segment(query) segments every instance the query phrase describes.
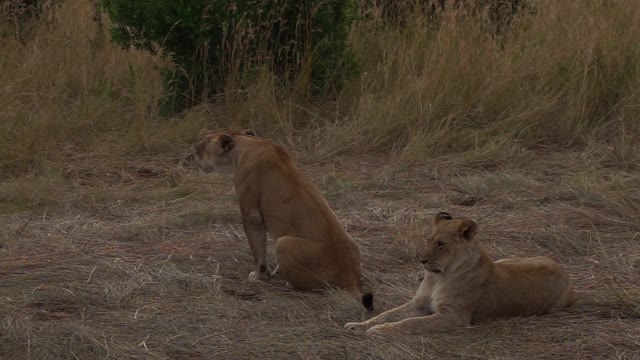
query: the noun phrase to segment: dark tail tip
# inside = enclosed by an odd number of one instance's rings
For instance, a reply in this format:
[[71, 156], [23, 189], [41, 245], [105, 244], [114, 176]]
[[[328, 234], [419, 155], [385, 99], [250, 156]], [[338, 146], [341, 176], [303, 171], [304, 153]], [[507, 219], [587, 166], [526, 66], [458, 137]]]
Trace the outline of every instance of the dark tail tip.
[[373, 301], [373, 294], [370, 292], [368, 292], [362, 295], [362, 303], [365, 308], [370, 312], [374, 310]]

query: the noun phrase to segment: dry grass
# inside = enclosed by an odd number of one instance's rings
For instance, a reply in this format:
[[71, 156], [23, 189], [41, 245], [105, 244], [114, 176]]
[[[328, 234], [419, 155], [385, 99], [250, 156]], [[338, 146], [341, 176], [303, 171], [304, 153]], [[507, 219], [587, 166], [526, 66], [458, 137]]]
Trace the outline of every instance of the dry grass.
[[637, 131], [637, 95], [640, 90], [640, 49], [628, 29], [637, 29], [640, 23], [640, 12], [627, 1], [605, 1], [561, 2], [537, 0], [534, 14], [522, 13], [515, 18], [512, 28], [503, 39], [484, 31], [484, 22], [452, 12], [444, 14], [441, 26], [435, 29], [426, 17], [411, 18], [405, 29], [392, 29], [365, 22], [354, 29], [354, 47], [366, 71], [358, 84], [356, 103], [344, 126], [337, 128], [341, 132], [348, 131], [349, 135], [338, 145], [355, 144], [361, 149], [400, 148], [405, 161], [421, 160], [427, 155], [445, 152], [467, 152], [484, 157], [501, 157], [527, 146], [544, 144], [553, 146], [583, 144], [591, 141], [620, 143], [619, 139]]
[[[292, 292], [279, 279], [270, 283], [252, 283], [246, 279], [252, 263], [230, 181], [221, 175], [203, 176], [192, 170], [150, 158], [129, 159], [123, 168], [114, 163], [102, 166], [114, 172], [101, 171], [90, 159], [72, 164], [76, 171], [63, 179], [30, 183], [37, 198], [23, 198], [18, 194], [3, 203], [29, 205], [20, 209], [6, 208], [0, 218], [0, 275], [2, 282], [0, 301], [0, 359], [121, 358], [199, 359], [216, 358], [550, 358], [637, 358], [640, 338], [639, 221], [635, 203], [619, 201], [638, 197], [638, 175], [607, 169], [592, 172], [588, 182], [593, 186], [576, 192], [572, 184], [584, 182], [584, 175], [565, 172], [559, 177], [541, 175], [538, 169], [560, 166], [552, 156], [538, 156], [531, 166], [497, 172], [478, 172], [465, 176], [449, 172], [439, 163], [396, 172], [393, 182], [382, 183], [385, 165], [376, 160], [350, 159], [304, 169], [323, 190], [348, 231], [362, 247], [366, 287], [375, 292], [378, 312], [405, 302], [417, 289], [419, 269], [414, 257], [434, 211], [447, 210], [476, 218], [481, 225], [480, 239], [495, 257], [549, 255], [565, 264], [582, 299], [574, 309], [539, 317], [502, 320], [440, 334], [374, 340], [342, 329], [343, 323], [369, 316], [342, 291]], [[604, 174], [626, 179], [616, 189], [601, 180]], [[461, 195], [483, 196], [481, 202], [460, 202]], [[18, 182], [3, 181], [2, 189], [19, 189]], [[422, 176], [436, 170], [442, 171], [437, 180]], [[570, 168], [583, 169], [588, 165], [577, 161]], [[562, 153], [566, 159], [576, 154]]]
[[[640, 50], [633, 35], [638, 32], [640, 11], [633, 0], [539, 1], [536, 14], [515, 19], [516, 29], [499, 42], [474, 22], [446, 13], [440, 30], [426, 26], [422, 18], [409, 19], [405, 31], [361, 22], [352, 32], [352, 45], [362, 61], [363, 74], [335, 98], [304, 102], [280, 88], [270, 73], [263, 72], [231, 101], [203, 105], [169, 119], [158, 116], [162, 82], [156, 68], [168, 65], [160, 59], [115, 47], [92, 19], [93, 7], [87, 1], [65, 0], [24, 38], [0, 37], [0, 353], [0, 359], [88, 359], [99, 358], [200, 359], [223, 358], [492, 358], [608, 358], [635, 359], [640, 357], [640, 159], [637, 139], [640, 90]], [[289, 148], [327, 197], [346, 228], [362, 247], [366, 287], [375, 292], [378, 312], [405, 302], [416, 291], [419, 267], [414, 258], [434, 212], [445, 210], [477, 218], [481, 226], [480, 239], [494, 257], [549, 255], [565, 264], [582, 299], [575, 308], [546, 316], [495, 321], [442, 334], [375, 340], [342, 330], [343, 323], [370, 316], [340, 291], [302, 293], [287, 290], [281, 281], [253, 284], [246, 279], [252, 263], [230, 181], [220, 176], [203, 177], [188, 166], [191, 145], [203, 130], [231, 126], [253, 126]]]
[[396, 164], [419, 162], [446, 152], [456, 156], [457, 165], [485, 168], [502, 161], [525, 162], [529, 152], [543, 148], [574, 147], [591, 148], [615, 167], [635, 166], [638, 161], [638, 101], [640, 90], [640, 51], [633, 35], [639, 30], [640, 12], [633, 0], [569, 2], [539, 0], [535, 12], [518, 14], [506, 38], [496, 37], [485, 29], [482, 22], [453, 12], [443, 14], [441, 27], [434, 27], [421, 14], [409, 19], [405, 28], [383, 27], [369, 21], [360, 22], [352, 31], [351, 44], [361, 64], [361, 76], [348, 83], [339, 95], [310, 100], [285, 87], [267, 70], [255, 71], [251, 81], [228, 98], [200, 106], [169, 119], [159, 116], [163, 90], [159, 67], [172, 66], [161, 59], [131, 50], [125, 51], [109, 42], [106, 16], [101, 28], [94, 20], [94, 7], [88, 2], [69, 0], [57, 4], [27, 39], [0, 38], [0, 165], [3, 176], [26, 173], [51, 175], [79, 151], [118, 157], [135, 154], [183, 157], [202, 129], [235, 126], [256, 126], [260, 133], [275, 136], [307, 160], [327, 160], [336, 155], [378, 152]]
[[12, 37], [0, 38], [0, 48], [3, 54], [0, 60], [0, 127], [0, 165], [3, 175], [28, 172], [49, 173], [61, 162], [81, 151], [89, 150], [93, 153], [114, 152], [121, 153], [135, 147], [147, 147], [151, 121], [157, 115], [157, 102], [162, 93], [161, 78], [155, 67], [161, 61], [133, 51], [123, 57], [123, 51], [111, 43], [93, 20], [93, 6], [87, 1], [66, 1], [50, 15], [51, 21], [42, 22], [26, 44]]

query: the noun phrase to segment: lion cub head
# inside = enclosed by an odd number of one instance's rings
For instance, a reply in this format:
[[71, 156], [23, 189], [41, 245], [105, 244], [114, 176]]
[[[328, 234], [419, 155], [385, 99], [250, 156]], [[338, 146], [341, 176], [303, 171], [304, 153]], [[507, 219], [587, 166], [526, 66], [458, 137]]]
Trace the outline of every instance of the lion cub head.
[[241, 132], [231, 131], [223, 131], [212, 134], [206, 135], [204, 139], [196, 146], [196, 155], [198, 164], [201, 170], [205, 173], [217, 172], [226, 173], [234, 172], [235, 166], [234, 153], [237, 143], [237, 135], [246, 136], [257, 136], [253, 130], [245, 130]]
[[470, 260], [479, 253], [475, 239], [475, 235], [477, 231], [478, 225], [474, 220], [466, 218], [458, 218], [454, 219], [451, 215], [445, 212], [439, 212], [433, 220], [433, 224], [432, 231], [419, 255], [419, 260], [423, 263], [426, 270], [435, 274], [455, 272], [462, 265]]

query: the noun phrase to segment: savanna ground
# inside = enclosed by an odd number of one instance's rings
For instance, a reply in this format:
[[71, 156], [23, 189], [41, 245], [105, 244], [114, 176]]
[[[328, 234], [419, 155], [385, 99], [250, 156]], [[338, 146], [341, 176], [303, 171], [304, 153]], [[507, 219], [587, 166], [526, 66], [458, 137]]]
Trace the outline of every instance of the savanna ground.
[[[353, 29], [354, 50], [361, 59], [364, 74], [340, 95], [312, 101], [282, 95], [267, 73], [248, 86], [244, 97], [223, 103], [203, 105], [171, 119], [161, 118], [156, 107], [163, 88], [155, 68], [165, 61], [132, 51], [126, 52], [109, 43], [92, 20], [93, 7], [81, 1], [67, 0], [50, 18], [21, 37], [0, 39], [0, 275], [0, 359], [151, 359], [340, 358], [511, 359], [640, 358], [640, 162], [637, 138], [640, 91], [640, 50], [633, 36], [640, 27], [640, 12], [631, 1], [585, 1], [586, 6], [541, 1], [540, 11], [498, 49], [472, 24], [445, 26], [430, 39], [384, 29], [374, 35], [366, 24]], [[494, 258], [547, 255], [564, 264], [580, 299], [574, 308], [542, 316], [493, 321], [445, 333], [380, 339], [342, 329], [344, 323], [372, 316], [341, 291], [292, 292], [278, 279], [263, 284], [247, 280], [253, 262], [242, 228], [232, 183], [226, 175], [201, 175], [190, 162], [191, 149], [202, 128], [254, 126], [259, 133], [287, 147], [324, 194], [349, 233], [361, 245], [365, 287], [375, 293], [375, 314], [406, 302], [417, 289], [420, 267], [415, 257], [435, 212], [445, 211], [474, 218], [481, 224], [478, 238]]]

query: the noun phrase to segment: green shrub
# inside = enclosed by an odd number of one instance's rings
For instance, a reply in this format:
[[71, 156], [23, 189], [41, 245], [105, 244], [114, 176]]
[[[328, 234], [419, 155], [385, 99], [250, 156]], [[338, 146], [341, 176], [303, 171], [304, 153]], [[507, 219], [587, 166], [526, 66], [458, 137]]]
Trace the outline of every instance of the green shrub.
[[104, 0], [103, 5], [113, 22], [112, 33], [113, 40], [124, 47], [134, 47], [169, 56], [176, 66], [176, 70], [168, 71], [169, 84], [180, 96], [180, 106], [187, 106], [210, 99], [213, 93], [240, 88], [253, 69], [266, 66], [284, 81], [307, 75], [309, 88], [324, 90], [335, 83], [346, 70], [352, 70], [354, 64], [346, 45], [349, 27], [354, 18], [354, 5], [352, 1], [336, 0], [301, 1], [287, 0], [237, 0], [233, 1], [223, 0]]

